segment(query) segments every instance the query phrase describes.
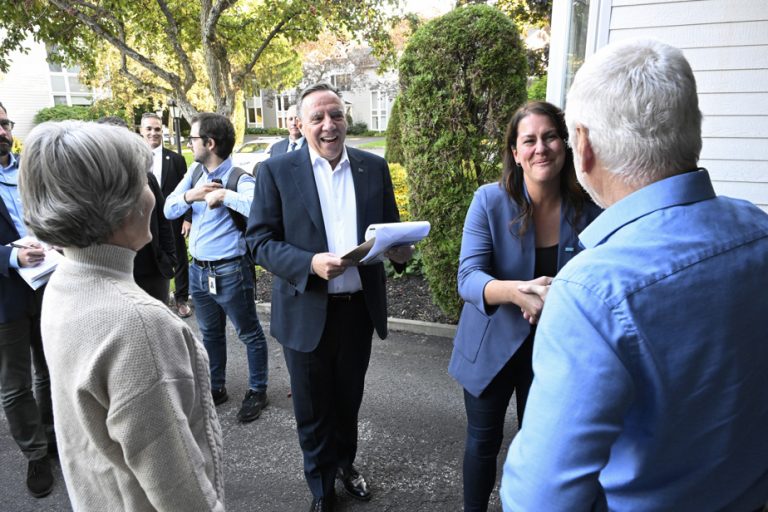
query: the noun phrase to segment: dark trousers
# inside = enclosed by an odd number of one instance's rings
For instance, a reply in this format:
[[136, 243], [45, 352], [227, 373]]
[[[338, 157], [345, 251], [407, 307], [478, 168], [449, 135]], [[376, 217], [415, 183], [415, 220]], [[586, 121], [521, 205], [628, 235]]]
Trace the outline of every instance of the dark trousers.
[[137, 285], [154, 298], [160, 301], [164, 304], [168, 302], [169, 286], [170, 280], [158, 274], [156, 275], [134, 276]]
[[187, 301], [189, 297], [189, 263], [185, 237], [181, 233], [182, 226], [184, 218], [183, 217], [171, 221], [171, 228], [173, 232], [177, 264], [175, 268], [174, 283], [175, 287], [174, 296], [177, 301]]
[[517, 409], [518, 427], [522, 425], [524, 411], [533, 376], [532, 365], [533, 330], [528, 338], [491, 382], [479, 397], [475, 397], [465, 390], [464, 395], [468, 423], [463, 466], [464, 511], [487, 511], [489, 498], [496, 481], [497, 459], [503, 439], [505, 415], [513, 392], [515, 392]]
[[373, 327], [362, 293], [352, 295], [352, 300], [346, 301], [329, 298], [326, 323], [319, 345], [313, 352], [301, 352], [284, 347], [284, 355], [291, 380], [291, 387], [299, 441], [303, 452], [305, 476], [314, 497], [333, 496], [336, 468], [352, 465], [357, 453], [358, 415], [363, 396], [365, 376], [370, 359]]
[[23, 453], [28, 460], [35, 460], [47, 456], [47, 437], [53, 439], [53, 419], [48, 368], [45, 361], [40, 333], [40, 307], [43, 293], [41, 288], [35, 295], [35, 301], [24, 316], [8, 323], [0, 324], [0, 396], [12, 436]]

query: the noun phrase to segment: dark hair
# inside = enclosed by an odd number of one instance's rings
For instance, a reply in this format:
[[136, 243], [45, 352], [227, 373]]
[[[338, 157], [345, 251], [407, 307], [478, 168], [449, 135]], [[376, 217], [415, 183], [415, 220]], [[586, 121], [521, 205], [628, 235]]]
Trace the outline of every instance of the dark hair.
[[516, 163], [512, 152], [516, 147], [519, 123], [526, 117], [532, 114], [546, 116], [552, 121], [558, 135], [565, 144], [565, 159], [563, 167], [560, 172], [560, 192], [563, 200], [573, 206], [575, 214], [573, 224], [577, 222], [588, 199], [587, 195], [578, 182], [575, 172], [572, 150], [568, 144], [568, 132], [563, 111], [558, 107], [547, 102], [536, 101], [527, 103], [516, 111], [508, 124], [504, 140], [503, 159], [503, 169], [500, 185], [504, 187], [510, 197], [519, 206], [520, 212], [516, 218], [512, 220], [512, 224], [521, 223], [517, 234], [521, 236], [526, 232], [533, 217], [532, 207], [525, 195], [524, 191], [523, 170]]
[[222, 115], [214, 113], [201, 113], [193, 118], [191, 124], [199, 123], [199, 135], [203, 140], [208, 139], [212, 139], [216, 142], [215, 153], [219, 158], [224, 159], [229, 157], [233, 149], [235, 141], [235, 132], [234, 127], [230, 120]]
[[128, 126], [124, 119], [117, 116], [104, 116], [95, 121], [99, 124], [107, 124], [121, 127], [128, 128]]
[[329, 91], [335, 94], [341, 101], [341, 93], [331, 84], [327, 82], [318, 82], [310, 85], [301, 91], [296, 103], [296, 113], [297, 117], [301, 118], [301, 111], [303, 100], [309, 95], [315, 92], [322, 91]]

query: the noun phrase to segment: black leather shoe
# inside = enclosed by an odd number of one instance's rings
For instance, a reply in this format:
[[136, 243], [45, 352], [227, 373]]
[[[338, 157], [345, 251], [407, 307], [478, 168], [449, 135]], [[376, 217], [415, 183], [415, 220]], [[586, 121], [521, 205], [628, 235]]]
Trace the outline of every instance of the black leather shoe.
[[309, 511], [310, 512], [334, 512], [334, 499], [318, 498], [313, 498]]
[[223, 388], [216, 389], [212, 388], [211, 392], [214, 403], [216, 406], [220, 405], [224, 403], [228, 400], [228, 396], [226, 388], [222, 387]]
[[31, 495], [36, 498], [41, 498], [51, 494], [53, 487], [53, 478], [51, 466], [49, 458], [47, 456], [40, 459], [29, 461], [28, 465], [27, 482], [26, 480], [27, 487]]
[[367, 501], [371, 499], [371, 495], [364, 477], [351, 465], [346, 468], [338, 468], [337, 473], [337, 478], [342, 482], [345, 492], [354, 498], [363, 501]]

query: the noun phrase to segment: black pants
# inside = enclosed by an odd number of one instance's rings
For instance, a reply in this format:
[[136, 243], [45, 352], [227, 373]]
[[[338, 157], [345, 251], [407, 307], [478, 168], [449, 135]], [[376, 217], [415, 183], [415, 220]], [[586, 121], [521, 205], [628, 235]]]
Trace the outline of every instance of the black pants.
[[184, 218], [183, 217], [171, 221], [171, 229], [175, 232], [173, 233], [177, 263], [175, 269], [174, 281], [175, 287], [174, 296], [177, 301], [187, 301], [189, 297], [189, 263], [185, 237], [181, 234], [181, 230]]
[[518, 427], [522, 425], [524, 410], [533, 377], [532, 364], [532, 353], [534, 329], [525, 341], [479, 397], [475, 397], [465, 390], [464, 395], [468, 424], [463, 465], [464, 511], [487, 511], [489, 498], [496, 481], [497, 459], [503, 439], [505, 415], [513, 392], [516, 396]]
[[357, 293], [348, 301], [329, 299], [325, 328], [318, 346], [313, 352], [301, 352], [284, 347], [284, 355], [291, 380], [291, 387], [299, 441], [304, 457], [305, 477], [314, 497], [333, 496], [335, 474], [338, 467], [346, 467], [354, 462], [357, 450], [358, 414], [363, 395], [365, 377], [370, 358], [373, 327], [362, 293]]

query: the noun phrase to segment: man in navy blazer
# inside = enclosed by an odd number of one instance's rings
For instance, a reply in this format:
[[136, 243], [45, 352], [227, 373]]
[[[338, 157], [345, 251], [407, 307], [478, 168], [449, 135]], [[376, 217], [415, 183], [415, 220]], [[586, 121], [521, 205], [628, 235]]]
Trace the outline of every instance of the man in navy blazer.
[[[357, 450], [357, 424], [374, 327], [381, 339], [387, 336], [385, 275], [382, 263], [356, 267], [340, 257], [363, 241], [364, 232], [371, 223], [398, 222], [399, 217], [388, 167], [383, 159], [372, 154], [343, 146], [347, 127], [341, 97], [330, 84], [321, 83], [310, 86], [301, 93], [297, 107], [301, 128], [307, 143], [301, 150], [274, 157], [264, 162], [259, 171], [246, 237], [256, 263], [273, 273], [271, 333], [282, 345], [289, 373], [299, 440], [304, 456], [305, 475], [313, 497], [311, 511], [333, 511], [335, 499], [334, 484], [336, 476], [341, 480], [345, 491], [354, 498], [367, 501], [371, 497], [365, 479], [353, 466]], [[413, 247], [404, 247], [386, 253], [400, 271], [411, 255]]]
[[[142, 136], [153, 151], [153, 172], [159, 183], [163, 197], [168, 197], [175, 189], [184, 176], [187, 168], [185, 159], [181, 155], [162, 146], [162, 119], [157, 115], [150, 112], [142, 115], [140, 130]], [[189, 279], [188, 258], [184, 233], [188, 233], [190, 227], [185, 227], [183, 223], [191, 221], [191, 216], [186, 216], [178, 219], [170, 220], [175, 248], [176, 258], [174, 277], [175, 290], [174, 294], [177, 311], [182, 318], [190, 317], [191, 313], [188, 303], [189, 293]], [[158, 208], [162, 213], [162, 207]]]
[[[38, 265], [44, 258], [44, 251], [39, 248], [13, 248], [10, 244], [27, 234], [23, 219], [23, 212], [18, 190], [18, 157], [10, 152], [13, 142], [12, 131], [14, 124], [8, 117], [5, 107], [0, 102], [0, 396], [12, 436], [28, 461], [27, 489], [37, 498], [49, 495], [53, 486], [53, 478], [48, 454], [49, 444], [46, 435], [51, 435], [51, 451], [55, 452], [49, 376], [43, 353], [40, 331], [40, 309], [43, 290], [33, 291], [19, 275], [15, 268]], [[34, 394], [32, 368], [34, 361]]]
[[289, 136], [277, 142], [270, 147], [269, 151], [270, 157], [275, 156], [300, 149], [304, 144], [304, 139], [298, 125], [298, 119], [296, 113], [296, 106], [294, 105], [289, 107], [287, 115], [287, 124], [289, 132]]

